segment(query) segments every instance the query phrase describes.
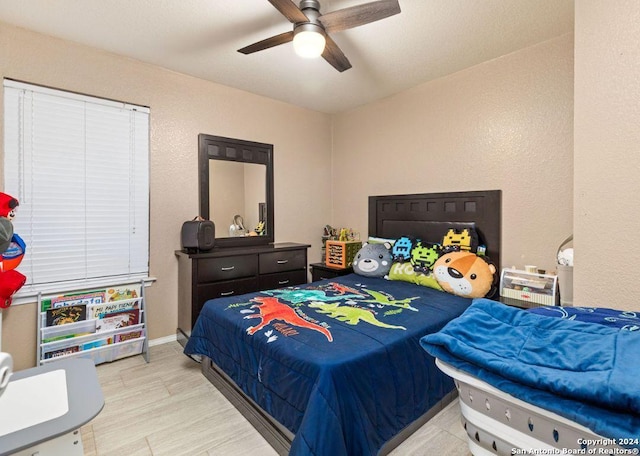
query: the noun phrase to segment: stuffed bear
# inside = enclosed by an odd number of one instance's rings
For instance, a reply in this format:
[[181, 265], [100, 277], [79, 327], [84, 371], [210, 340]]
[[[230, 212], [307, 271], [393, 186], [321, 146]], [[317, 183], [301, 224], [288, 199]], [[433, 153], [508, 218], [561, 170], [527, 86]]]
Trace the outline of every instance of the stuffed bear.
[[439, 284], [445, 291], [459, 296], [471, 298], [478, 298], [487, 296], [491, 294], [495, 291], [495, 285], [497, 278], [495, 265], [491, 264], [486, 258], [467, 251], [456, 251], [444, 255], [439, 258], [434, 265], [433, 270], [434, 275]]
[[355, 273], [363, 276], [372, 277], [383, 277], [388, 274], [392, 263], [392, 256], [390, 250], [391, 244], [387, 242], [380, 244], [370, 244], [365, 242], [362, 247], [358, 252], [355, 257], [352, 265]]

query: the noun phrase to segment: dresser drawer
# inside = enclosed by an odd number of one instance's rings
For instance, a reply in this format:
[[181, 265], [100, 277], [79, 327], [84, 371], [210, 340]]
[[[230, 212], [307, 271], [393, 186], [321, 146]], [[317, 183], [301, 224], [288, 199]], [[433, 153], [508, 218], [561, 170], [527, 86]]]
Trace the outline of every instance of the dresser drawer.
[[268, 290], [302, 284], [307, 282], [306, 270], [297, 270], [295, 271], [291, 271], [279, 273], [268, 274], [259, 276], [259, 290]]
[[278, 252], [262, 253], [259, 256], [259, 260], [260, 274], [266, 274], [306, 268], [306, 249], [302, 249], [298, 250], [294, 250]]
[[252, 292], [258, 290], [258, 280], [255, 276], [249, 278], [219, 282], [205, 285], [201, 285], [197, 287], [199, 310], [200, 310], [206, 301], [212, 299], [229, 296], [237, 296], [246, 293]]
[[226, 257], [201, 259], [197, 260], [197, 283], [202, 283], [239, 278], [257, 275], [258, 269], [257, 255], [239, 255]]

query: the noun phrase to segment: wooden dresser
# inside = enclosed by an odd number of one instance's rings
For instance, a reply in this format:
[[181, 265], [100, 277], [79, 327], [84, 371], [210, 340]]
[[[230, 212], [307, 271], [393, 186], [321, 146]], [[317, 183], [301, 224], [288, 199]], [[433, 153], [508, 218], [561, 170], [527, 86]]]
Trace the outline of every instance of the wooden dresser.
[[307, 283], [307, 250], [311, 245], [292, 243], [276, 243], [267, 245], [233, 248], [217, 248], [205, 253], [187, 253], [183, 251], [175, 251], [179, 261], [178, 305], [178, 322], [177, 337], [179, 342], [184, 345], [205, 302], [209, 299]]

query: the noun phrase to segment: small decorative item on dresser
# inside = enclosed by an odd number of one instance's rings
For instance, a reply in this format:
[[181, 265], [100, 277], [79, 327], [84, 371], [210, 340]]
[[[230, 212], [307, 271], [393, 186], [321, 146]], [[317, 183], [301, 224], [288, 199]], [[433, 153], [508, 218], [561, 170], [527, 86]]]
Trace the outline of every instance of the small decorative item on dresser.
[[181, 231], [181, 245], [184, 250], [189, 252], [206, 251], [210, 250], [214, 247], [215, 239], [215, 226], [213, 222], [209, 220], [205, 220], [199, 216], [190, 221], [184, 222]]
[[340, 268], [346, 268], [351, 266], [355, 256], [362, 246], [361, 241], [334, 241], [330, 240], [326, 242], [326, 249], [325, 264], [328, 266]]
[[329, 240], [337, 240], [336, 230], [329, 225], [325, 225], [322, 237], [321, 257], [321, 261], [324, 263], [326, 256], [326, 242]]

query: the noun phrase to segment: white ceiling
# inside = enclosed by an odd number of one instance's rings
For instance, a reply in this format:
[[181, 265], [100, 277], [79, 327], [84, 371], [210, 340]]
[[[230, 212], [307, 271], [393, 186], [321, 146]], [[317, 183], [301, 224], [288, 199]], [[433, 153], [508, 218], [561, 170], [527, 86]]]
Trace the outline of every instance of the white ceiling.
[[[292, 30], [292, 25], [266, 0], [0, 0], [0, 20], [45, 34], [76, 42], [303, 107], [327, 113], [341, 112], [383, 98], [419, 84], [573, 31], [574, 0], [399, 0], [402, 11], [399, 15], [331, 35], [354, 66], [341, 74], [322, 59], [306, 60], [296, 56], [290, 43], [249, 55], [239, 54], [237, 49], [274, 35]], [[370, 0], [320, 0], [323, 13], [363, 3]]]

